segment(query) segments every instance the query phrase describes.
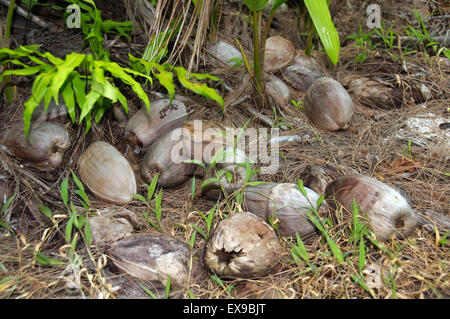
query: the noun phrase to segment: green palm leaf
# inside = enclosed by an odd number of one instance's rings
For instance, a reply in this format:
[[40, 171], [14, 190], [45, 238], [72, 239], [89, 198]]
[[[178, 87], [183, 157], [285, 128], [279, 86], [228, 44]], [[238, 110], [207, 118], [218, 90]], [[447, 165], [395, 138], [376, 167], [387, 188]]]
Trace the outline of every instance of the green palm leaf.
[[340, 46], [339, 35], [335, 27], [331, 18], [330, 12], [328, 7], [327, 0], [303, 0], [308, 10], [316, 30], [327, 53], [332, 63], [336, 65], [338, 61]]

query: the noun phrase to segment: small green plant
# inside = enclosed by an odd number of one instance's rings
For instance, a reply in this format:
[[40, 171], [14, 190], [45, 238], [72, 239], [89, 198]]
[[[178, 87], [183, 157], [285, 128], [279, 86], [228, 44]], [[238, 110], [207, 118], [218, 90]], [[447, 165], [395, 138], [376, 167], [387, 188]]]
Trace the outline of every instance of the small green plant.
[[[69, 198], [69, 191], [68, 187], [69, 177], [64, 178], [60, 185], [60, 193], [62, 201], [66, 209], [68, 219], [61, 234], [64, 236], [65, 241], [69, 248], [67, 255], [70, 264], [74, 265], [82, 262], [82, 258], [76, 253], [77, 245], [80, 237], [81, 238], [89, 254], [92, 241], [92, 235], [90, 227], [89, 218], [91, 211], [89, 201], [83, 185], [74, 172], [71, 171], [72, 178], [77, 188], [74, 192], [79, 198], [82, 205], [85, 210], [84, 214], [79, 212], [73, 203]], [[41, 252], [36, 250], [32, 250], [35, 256], [35, 261], [41, 265], [46, 266], [51, 266], [62, 265], [66, 263], [59, 260], [52, 259], [46, 256]], [[50, 209], [44, 205], [40, 205], [39, 208], [43, 215], [50, 219], [56, 229], [60, 231], [59, 225], [60, 221], [56, 219]]]
[[[391, 270], [387, 278], [384, 278], [385, 284], [391, 287], [391, 298], [396, 298], [397, 286], [395, 279], [396, 273], [398, 269], [398, 256], [405, 246], [406, 245], [398, 245], [395, 241], [393, 242], [394, 252], [390, 251], [386, 246], [377, 240], [373, 232], [368, 227], [367, 220], [361, 221], [362, 217], [359, 213], [359, 209], [355, 199], [353, 202], [351, 231], [349, 239], [349, 245], [353, 244], [358, 246], [358, 273], [350, 275], [353, 281], [358, 284], [374, 298], [376, 298], [374, 291], [365, 284], [363, 270], [365, 266], [366, 254], [368, 247], [365, 240], [366, 240], [388, 256], [392, 263]], [[409, 241], [408, 245], [414, 243]]]
[[[92, 54], [87, 55], [74, 52], [66, 56], [64, 60], [56, 57], [48, 52], [42, 53], [38, 51], [39, 46], [33, 45], [29, 46], [22, 46], [14, 50], [4, 48], [0, 50], [0, 64], [10, 63], [22, 67], [4, 71], [0, 76], [0, 83], [8, 75], [31, 76], [37, 74], [32, 86], [32, 95], [25, 103], [24, 120], [25, 132], [28, 136], [31, 117], [34, 111], [43, 99], [47, 108], [52, 97], [59, 106], [58, 96], [60, 92], [68, 109], [69, 116], [74, 124], [76, 120], [76, 104], [81, 110], [78, 121], [79, 125], [84, 119], [86, 123], [86, 132], [90, 130], [92, 117], [95, 113], [95, 119], [97, 123], [101, 120], [106, 110], [110, 107], [111, 103], [120, 102], [126, 111], [128, 111], [126, 98], [114, 84], [111, 78], [116, 78], [130, 86], [133, 90], [145, 103], [149, 110], [150, 103], [146, 94], [139, 83], [132, 76], [139, 76], [149, 78], [145, 75], [127, 68], [123, 68], [114, 62], [95, 60]], [[83, 75], [77, 68], [87, 69], [93, 72], [89, 75]], [[29, 60], [24, 63], [20, 60]]]
[[313, 271], [316, 275], [319, 273], [317, 267], [310, 262], [309, 256], [307, 251], [300, 237], [297, 232], [296, 237], [297, 245], [291, 244], [291, 248], [290, 252], [292, 257], [294, 261], [297, 265], [302, 266], [301, 258], [305, 262], [309, 269], [305, 270], [302, 271], [302, 275], [308, 271]]
[[120, 22], [109, 20], [102, 20], [101, 11], [98, 10], [93, 0], [64, 0], [67, 2], [79, 6], [82, 11], [80, 9], [80, 26], [85, 37], [85, 41], [89, 42], [89, 46], [93, 55], [95, 60], [100, 60], [109, 61], [109, 51], [105, 50], [103, 45], [104, 39], [104, 34], [109, 33], [117, 34], [126, 38], [130, 39], [129, 33], [132, 29], [132, 25], [131, 21]]
[[224, 102], [222, 97], [218, 94], [216, 90], [210, 87], [205, 83], [200, 82], [198, 81], [210, 80], [220, 82], [220, 79], [214, 76], [207, 74], [193, 73], [189, 73], [188, 70], [183, 67], [176, 67], [168, 63], [160, 64], [154, 61], [148, 61], [143, 58], [137, 58], [129, 54], [129, 58], [133, 69], [140, 73], [146, 74], [148, 80], [153, 83], [151, 76], [154, 76], [167, 91], [171, 100], [173, 99], [175, 94], [175, 85], [173, 79], [173, 74], [175, 73], [180, 84], [185, 88], [197, 94], [215, 101], [224, 109]]
[[234, 62], [234, 64], [230, 67], [232, 70], [242, 65], [243, 63], [243, 59], [235, 57], [236, 58], [232, 58], [227, 62]]
[[[157, 295], [150, 290], [150, 289], [140, 282], [138, 282], [139, 286], [153, 299], [159, 299]], [[168, 276], [166, 282], [165, 292], [164, 299], [168, 299], [171, 289], [171, 278], [172, 277]]]
[[65, 262], [58, 260], [57, 260], [50, 258], [42, 253], [31, 248], [29, 248], [35, 255], [35, 261], [39, 264], [43, 266], [50, 266], [48, 267], [54, 266], [63, 265], [66, 263]]
[[[11, 29], [13, 18], [13, 13], [15, 5], [15, 0], [11, 0], [8, 11], [6, 19], [6, 23], [3, 23], [2, 19], [0, 19], [1, 23], [0, 30], [0, 48], [9, 48], [10, 42]], [[0, 90], [3, 93], [6, 104], [11, 103], [14, 99], [14, 89], [10, 85], [10, 76], [6, 76], [3, 81], [4, 82], [0, 81], [1, 85], [0, 86]], [[9, 62], [4, 64], [0, 64], [0, 73], [2, 73], [10, 67]]]
[[171, 276], [168, 276], [168, 277], [166, 281], [165, 294], [164, 298], [167, 299], [168, 299], [170, 294], [171, 288]]
[[[382, 49], [387, 52], [395, 59], [399, 58], [404, 60], [404, 57], [418, 52], [417, 47], [424, 53], [427, 60], [430, 58], [429, 51], [438, 56], [443, 53], [448, 58], [450, 55], [450, 50], [445, 47], [440, 47], [438, 42], [434, 41], [428, 32], [423, 20], [416, 9], [415, 14], [416, 20], [419, 26], [419, 29], [409, 25], [404, 29], [406, 36], [400, 34], [393, 31], [394, 25], [393, 21], [387, 29], [385, 21], [381, 24], [380, 28], [371, 30], [365, 34], [360, 24], [358, 34], [350, 35], [345, 39], [353, 39], [355, 42], [354, 46], [362, 50], [355, 59], [355, 62], [364, 62], [369, 55], [378, 49]], [[404, 43], [402, 51], [400, 49], [400, 40]], [[393, 53], [400, 50], [399, 55]], [[378, 39], [382, 41], [375, 41]]]
[[[82, 183], [78, 178], [75, 173], [71, 170], [71, 174], [74, 182], [78, 189], [73, 192], [78, 195], [82, 201], [81, 202], [83, 206], [86, 210], [90, 210], [90, 202], [87, 195], [84, 187]], [[63, 181], [60, 188], [63, 201], [67, 208], [68, 197], [67, 199], [68, 190], [67, 188], [68, 186], [68, 178], [67, 178], [63, 180]]]
[[[159, 176], [159, 172], [152, 180], [150, 184], [145, 184], [147, 191], [147, 198], [139, 194], [133, 194], [133, 197], [143, 203], [147, 206], [147, 210], [142, 212], [147, 221], [152, 227], [161, 232], [162, 230], [160, 222], [161, 220], [162, 208], [161, 204], [162, 200], [162, 188], [155, 196], [154, 204], [152, 204], [152, 199], [156, 189], [157, 183]], [[149, 215], [149, 211], [153, 211], [156, 218], [156, 222], [151, 219]]]
[[[384, 21], [379, 28], [373, 29], [365, 34], [360, 23], [359, 27], [358, 34], [347, 36], [345, 40], [349, 39], [353, 39], [355, 42], [354, 46], [360, 49], [359, 55], [353, 60], [358, 63], [362, 63], [366, 61], [367, 57], [370, 55], [382, 46], [384, 46], [383, 50], [390, 53], [394, 59], [399, 58], [393, 53], [399, 49], [399, 46], [396, 44], [399, 36], [393, 29], [395, 25], [393, 21], [387, 29]], [[412, 53], [405, 48], [404, 52], [399, 57]], [[382, 42], [373, 40], [377, 38]]]
[[450, 242], [447, 237], [448, 237], [449, 233], [449, 231], [447, 231], [439, 240], [439, 244], [443, 245], [444, 246], [449, 244]]
[[186, 291], [189, 298], [190, 299], [197, 299], [190, 289], [188, 287]]
[[82, 238], [88, 250], [92, 242], [92, 236], [89, 221], [89, 215], [91, 211], [89, 201], [83, 185], [74, 172], [70, 171], [75, 185], [79, 188], [73, 192], [78, 195], [81, 200], [81, 202], [86, 211], [85, 215], [80, 214], [75, 207], [72, 201], [69, 201], [68, 194], [68, 176], [63, 180], [60, 187], [61, 196], [68, 213], [69, 219], [65, 227], [65, 237], [66, 241], [71, 247], [69, 251], [69, 259], [73, 259], [78, 238], [79, 235]]
[[304, 109], [304, 101], [302, 100], [297, 101], [293, 99], [290, 100], [292, 101], [290, 101], [293, 106], [298, 109]]
[[392, 30], [395, 24], [393, 20], [388, 29], [387, 30], [384, 21], [381, 25], [379, 29], [374, 29], [375, 33], [376, 34], [381, 38], [382, 42], [384, 45], [385, 50], [392, 53], [395, 49], [398, 49], [398, 46], [394, 42], [399, 35], [394, 31]]
[[[0, 212], [0, 219], [6, 212], [6, 211], [11, 204], [14, 200], [17, 194], [12, 195], [12, 196], [5, 200], [1, 207]], [[12, 235], [14, 235], [14, 232], [10, 225], [6, 222], [2, 220], [0, 220], [0, 227], [6, 229]], [[2, 201], [4, 200], [2, 199], [1, 199]]]
[[438, 56], [443, 53], [448, 59], [450, 55], [450, 50], [445, 47], [439, 47], [439, 43], [433, 40], [429, 33], [423, 20], [418, 11], [415, 8], [415, 14], [416, 20], [421, 30], [416, 29], [413, 27], [408, 25], [405, 29], [405, 33], [411, 38], [415, 38], [417, 41], [422, 52], [424, 52], [426, 58], [429, 59], [429, 55], [427, 49], [431, 48], [431, 52], [435, 55]]
[[140, 282], [138, 282], [139, 286], [153, 299], [158, 299], [158, 296], [151, 291], [150, 289]]
[[366, 235], [367, 224], [360, 221], [361, 216], [359, 214], [359, 209], [355, 199], [354, 198], [352, 208], [353, 206], [352, 213], [352, 223], [353, 227], [349, 239], [349, 243], [359, 244], [359, 248], [358, 252], [359, 256], [358, 261], [358, 265], [359, 273], [361, 274], [363, 269], [365, 265], [366, 248], [364, 240], [365, 233]]
[[225, 291], [228, 296], [231, 296], [231, 291], [237, 283], [237, 282], [232, 284], [227, 287], [226, 286], [220, 277], [217, 276], [213, 270], [213, 275], [210, 276], [210, 279], [218, 285]]
[[375, 299], [376, 297], [375, 293], [374, 293], [373, 289], [369, 288], [366, 284], [361, 276], [357, 274], [351, 274], [350, 276], [353, 281], [357, 284], [359, 285]]
[[402, 150], [404, 155], [411, 159], [413, 158], [411, 150], [411, 140], [408, 140], [408, 144], [407, 148], [403, 148]]
[[360, 221], [362, 217], [359, 213], [359, 209], [357, 203], [355, 199], [353, 199], [352, 210], [352, 217], [351, 232], [349, 238], [349, 244], [358, 245], [358, 274], [352, 274], [351, 277], [354, 282], [358, 284], [374, 298], [376, 298], [374, 291], [365, 284], [364, 279], [363, 271], [365, 266], [367, 248], [365, 244], [364, 237], [367, 233], [367, 224]]
[[[326, 228], [328, 223], [332, 223], [328, 218], [322, 219], [318, 212], [316, 208], [320, 207], [325, 198], [324, 194], [318, 198], [317, 203], [314, 204], [310, 202], [310, 206], [306, 207], [309, 211], [306, 215], [321, 233], [325, 239], [334, 257], [341, 263], [345, 263], [344, 256], [339, 246], [332, 237], [329, 233]], [[302, 179], [298, 179], [297, 188], [308, 201], [309, 201], [307, 192], [304, 187]]]
[[351, 39], [355, 41], [354, 46], [363, 51], [353, 60], [358, 63], [362, 63], [366, 61], [367, 57], [381, 44], [379, 43], [372, 43], [371, 37], [376, 33], [375, 29], [374, 29], [367, 33], [364, 33], [363, 29], [361, 24], [359, 24], [358, 34], [351, 35], [347, 36], [344, 40]]
[[195, 230], [197, 232], [201, 235], [206, 239], [208, 239], [210, 234], [211, 229], [215, 214], [216, 214], [217, 204], [210, 209], [210, 211], [206, 214], [200, 211], [198, 211], [198, 213], [206, 224], [206, 232], [195, 224], [191, 224], [191, 225]]
[[270, 216], [269, 216], [268, 220], [269, 224], [274, 230], [276, 232], [278, 231], [279, 225], [278, 225], [280, 221], [277, 217], [277, 209], [278, 208], [274, 207], [274, 211], [272, 215]]

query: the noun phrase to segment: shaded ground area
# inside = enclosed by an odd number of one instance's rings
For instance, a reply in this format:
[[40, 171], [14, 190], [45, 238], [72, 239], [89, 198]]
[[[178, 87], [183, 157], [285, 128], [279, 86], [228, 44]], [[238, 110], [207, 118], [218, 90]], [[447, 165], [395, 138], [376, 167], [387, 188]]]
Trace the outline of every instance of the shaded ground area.
[[[280, 145], [280, 167], [275, 175], [260, 175], [258, 180], [295, 183], [309, 165], [329, 165], [342, 172], [354, 172], [374, 177], [401, 190], [417, 213], [425, 219], [431, 218], [431, 225], [437, 221], [433, 216], [450, 216], [450, 144], [449, 61], [443, 54], [436, 56], [416, 45], [417, 53], [402, 56], [405, 50], [387, 47], [379, 38], [372, 38], [373, 44], [382, 43], [376, 48], [358, 48], [355, 41], [345, 37], [358, 33], [360, 24], [367, 33], [365, 8], [371, 1], [347, 1], [334, 2], [331, 11], [341, 39], [340, 61], [336, 67], [330, 66], [324, 53], [314, 52], [326, 67], [327, 75], [340, 81], [351, 94], [356, 108], [348, 130], [330, 133], [315, 128], [308, 119], [303, 108], [292, 104], [279, 106], [275, 125], [285, 124], [288, 129], [279, 134], [299, 137], [297, 141]], [[119, 147], [124, 139], [125, 126], [110, 111], [98, 125], [94, 123], [88, 136], [83, 134], [83, 128], [64, 122], [71, 135], [71, 147], [65, 154], [63, 164], [56, 172], [46, 173], [31, 169], [1, 153], [0, 185], [9, 195], [18, 194], [3, 218], [18, 234], [15, 238], [2, 229], [0, 245], [0, 296], [14, 298], [74, 298], [91, 297], [146, 298], [150, 297], [136, 280], [120, 273], [105, 261], [103, 249], [95, 248], [89, 253], [81, 247], [77, 252], [84, 260], [77, 266], [66, 262], [45, 267], [36, 262], [35, 250], [54, 260], [65, 261], [70, 248], [65, 245], [63, 228], [68, 216], [62, 218], [57, 228], [39, 211], [40, 204], [49, 207], [54, 213], [66, 214], [59, 190], [62, 180], [75, 170], [78, 157], [94, 141], [103, 140]], [[348, 257], [347, 264], [340, 264], [333, 258], [324, 239], [319, 236], [312, 237], [305, 245], [315, 272], [304, 264], [293, 262], [290, 248], [297, 243], [294, 237], [279, 237], [283, 252], [282, 261], [269, 276], [257, 279], [224, 281], [224, 288], [210, 278], [211, 274], [203, 271], [190, 282], [189, 291], [198, 298], [393, 298], [448, 298], [450, 289], [448, 240], [445, 233], [427, 226], [423, 222], [408, 239], [387, 242], [388, 254], [371, 244], [367, 253], [364, 273], [366, 288], [357, 280], [358, 258], [347, 234], [337, 225], [329, 230]], [[249, 127], [269, 127], [249, 111], [249, 107], [255, 107], [255, 101], [248, 99], [236, 105], [232, 102], [250, 91], [241, 84], [246, 69], [242, 66], [234, 70], [212, 67], [205, 56], [196, 72], [213, 74], [221, 78], [230, 89], [217, 86], [226, 101], [225, 113], [214, 103], [178, 87], [176, 93], [187, 97], [186, 105], [194, 111], [190, 118], [215, 121], [229, 127], [242, 127], [250, 119]], [[205, 230], [206, 225], [197, 211], [208, 212], [215, 203], [198, 195], [191, 197], [192, 183], [188, 181], [177, 189], [163, 189], [161, 227], [164, 234], [185, 242], [190, 240], [194, 224]], [[437, 35], [445, 35], [449, 22], [446, 2], [432, 1], [387, 1], [380, 1], [383, 22], [396, 21], [392, 29], [399, 34], [409, 25], [419, 28], [415, 20], [414, 7], [423, 17], [434, 13], [447, 19], [428, 19], [426, 26]], [[30, 41], [43, 44], [44, 49], [61, 56], [73, 51], [80, 51], [82, 38], [78, 31], [36, 32]], [[238, 37], [247, 52], [251, 52], [251, 30], [235, 5], [224, 6], [220, 27], [220, 38]], [[375, 80], [386, 88], [396, 107], [375, 106], [351, 88], [349, 76]], [[22, 119], [24, 102], [29, 98], [32, 79], [17, 79], [18, 97], [11, 105], [0, 107], [0, 133]], [[305, 37], [299, 36], [295, 9], [277, 14], [270, 35], [280, 35], [292, 41], [300, 51], [305, 45]], [[122, 61], [129, 51], [138, 56], [146, 45], [139, 36], [128, 42], [116, 42], [111, 45], [111, 59]], [[137, 214], [139, 221], [133, 232], [148, 233], [155, 232], [141, 213], [146, 208], [136, 200], [125, 207]], [[122, 152], [131, 164], [136, 176], [139, 194], [147, 192], [138, 170], [143, 156], [134, 154], [130, 148]], [[24, 43], [24, 21], [18, 20], [14, 33], [13, 46]], [[236, 209], [233, 202], [225, 200], [218, 204], [216, 223], [231, 209]], [[70, 197], [76, 208], [83, 211], [82, 203], [73, 191], [77, 188], [71, 178], [69, 183]], [[90, 204], [94, 212], [111, 206], [89, 194]], [[126, 92], [131, 114], [141, 107], [140, 101], [130, 92]], [[293, 101], [302, 101], [305, 94], [290, 87]], [[189, 298], [186, 290], [172, 291], [171, 298]], [[197, 235], [194, 247], [200, 253], [206, 239]], [[105, 8], [104, 13], [115, 19], [126, 19], [118, 12], [109, 12]], [[199, 171], [195, 180], [195, 189], [200, 189], [203, 171]], [[164, 289], [144, 283], [153, 291], [163, 297]], [[164, 91], [154, 86], [149, 93], [152, 101], [160, 97], [151, 92]], [[366, 53], [366, 61], [359, 63], [353, 61], [361, 53]], [[271, 109], [259, 110], [270, 118], [275, 118]], [[283, 80], [282, 71], [275, 76]]]

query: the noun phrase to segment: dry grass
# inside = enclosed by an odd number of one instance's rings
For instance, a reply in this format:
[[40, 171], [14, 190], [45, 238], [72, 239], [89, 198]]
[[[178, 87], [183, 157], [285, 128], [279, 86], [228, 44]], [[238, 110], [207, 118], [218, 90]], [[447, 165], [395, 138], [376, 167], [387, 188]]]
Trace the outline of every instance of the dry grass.
[[[412, 143], [409, 151], [407, 139], [397, 137], [399, 130], [405, 128], [405, 119], [433, 113], [449, 120], [448, 74], [436, 60], [429, 61], [419, 54], [406, 60], [418, 65], [432, 73], [419, 80], [433, 89], [433, 96], [420, 105], [410, 101], [398, 109], [388, 110], [370, 109], [355, 102], [356, 109], [349, 131], [332, 133], [316, 130], [309, 122], [303, 110], [290, 105], [280, 107], [281, 116], [293, 127], [281, 135], [297, 135], [303, 137], [301, 141], [281, 145], [280, 169], [275, 175], [260, 175], [260, 180], [276, 182], [297, 182], [298, 177], [308, 164], [328, 164], [345, 172], [355, 172], [374, 177], [398, 188], [408, 195], [412, 207], [420, 214], [430, 210], [450, 218], [450, 186], [448, 174], [450, 170], [449, 136], [443, 130], [440, 137], [428, 140], [425, 146]], [[0, 179], [17, 197], [7, 212], [8, 222], [15, 230], [15, 237], [0, 229], [0, 298], [142, 298], [149, 297], [134, 279], [118, 274], [105, 259], [104, 251], [94, 246], [88, 252], [80, 240], [76, 253], [80, 256], [79, 263], [69, 261], [69, 248], [66, 244], [63, 233], [67, 217], [60, 216], [57, 227], [39, 212], [37, 205], [49, 206], [55, 214], [67, 215], [58, 190], [60, 183], [76, 166], [78, 156], [94, 140], [104, 140], [118, 146], [123, 141], [124, 125], [116, 122], [109, 114], [100, 125], [94, 125], [89, 136], [82, 135], [82, 129], [68, 125], [73, 141], [71, 148], [66, 154], [63, 166], [51, 175], [36, 171], [23, 166], [1, 153]], [[338, 223], [326, 229], [345, 255], [346, 263], [339, 263], [333, 256], [325, 240], [319, 234], [305, 241], [305, 247], [314, 270], [304, 262], [295, 263], [290, 252], [293, 245], [297, 244], [295, 238], [279, 237], [283, 252], [282, 261], [268, 277], [243, 280], [223, 281], [224, 289], [210, 278], [211, 274], [204, 270], [192, 280], [187, 288], [197, 298], [402, 298], [450, 298], [450, 257], [448, 243], [440, 242], [444, 234], [419, 226], [411, 237], [402, 240], [394, 239], [384, 243], [385, 252], [366, 240], [365, 278], [366, 290], [354, 278], [358, 273], [358, 247], [349, 241], [350, 225]], [[191, 181], [180, 187], [163, 190], [161, 225], [164, 233], [185, 242], [189, 241], [194, 230], [192, 224], [205, 229], [205, 223], [197, 212], [207, 212], [215, 203], [197, 196], [191, 201]], [[217, 106], [206, 100], [192, 97], [193, 118], [214, 120], [224, 125], [240, 127], [251, 117], [250, 127], [265, 126], [245, 110], [253, 103], [249, 101], [227, 108], [225, 114], [220, 113]], [[21, 120], [23, 102], [28, 91], [24, 90], [13, 106], [1, 109], [0, 133], [14, 122]], [[238, 87], [244, 69], [231, 72], [221, 69], [206, 69], [205, 73], [218, 74], [232, 87]], [[144, 233], [154, 231], [141, 214], [144, 207], [135, 201], [126, 207], [139, 215], [139, 227], [134, 231]], [[343, 57], [350, 63], [342, 63], [337, 69], [329, 70], [331, 76], [364, 70], [355, 70], [350, 62], [352, 56], [344, 50]], [[220, 203], [214, 223], [219, 221], [232, 210], [240, 209], [231, 199]], [[31, 249], [42, 252], [45, 256], [62, 262], [62, 265], [44, 266], [39, 264]], [[135, 169], [138, 185], [144, 185], [137, 172], [141, 157], [129, 151], [124, 154]], [[85, 212], [78, 198], [73, 192], [77, 187], [69, 180], [70, 198], [80, 212]], [[89, 194], [93, 211], [109, 206]], [[193, 248], [200, 255], [206, 240], [198, 234]], [[241, 29], [241, 33], [237, 35], [242, 44], [249, 43], [246, 29]], [[172, 298], [189, 298], [186, 290], [172, 292]], [[421, 137], [419, 132], [411, 130], [407, 131], [413, 142]], [[202, 172], [198, 174], [195, 186], [198, 191], [201, 183]], [[78, 279], [72, 289], [67, 288], [70, 278]], [[236, 15], [225, 16], [223, 22], [239, 19]], [[409, 83], [410, 73], [401, 77], [402, 83]], [[295, 100], [302, 100], [303, 93], [293, 92]], [[143, 195], [146, 189], [141, 186], [138, 190]], [[399, 85], [399, 90], [409, 88]], [[186, 94], [181, 88], [177, 93]], [[151, 283], [144, 284], [152, 289]], [[158, 291], [158, 297], [165, 294]]]

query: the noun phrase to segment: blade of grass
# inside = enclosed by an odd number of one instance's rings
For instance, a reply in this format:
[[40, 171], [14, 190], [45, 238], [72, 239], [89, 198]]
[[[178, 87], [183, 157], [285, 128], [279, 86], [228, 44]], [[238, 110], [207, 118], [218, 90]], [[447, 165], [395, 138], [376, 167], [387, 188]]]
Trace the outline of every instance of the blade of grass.
[[334, 257], [341, 263], [345, 263], [344, 257], [342, 252], [340, 248], [336, 243], [331, 237], [323, 226], [321, 222], [310, 213], [306, 214], [314, 224], [321, 232], [324, 236], [327, 242], [328, 246], [329, 246]]
[[139, 286], [153, 299], [158, 299], [158, 297], [150, 290], [144, 285], [142, 283], [138, 282]]
[[68, 207], [68, 177], [67, 177], [61, 182], [60, 189], [61, 195], [63, 202], [66, 207]]
[[171, 276], [168, 276], [166, 283], [165, 294], [165, 299], [169, 299], [168, 298], [170, 294], [171, 286]]
[[373, 290], [367, 287], [367, 286], [363, 280], [362, 280], [360, 276], [356, 274], [352, 274], [350, 277], [354, 280], [353, 281], [359, 285], [375, 299], [377, 298]]

